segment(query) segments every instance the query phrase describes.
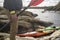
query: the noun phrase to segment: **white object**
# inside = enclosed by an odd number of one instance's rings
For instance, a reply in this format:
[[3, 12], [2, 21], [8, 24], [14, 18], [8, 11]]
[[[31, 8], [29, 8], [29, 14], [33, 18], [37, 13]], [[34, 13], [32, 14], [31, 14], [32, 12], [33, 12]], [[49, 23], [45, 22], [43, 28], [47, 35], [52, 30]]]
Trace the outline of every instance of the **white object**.
[[0, 0], [0, 7], [3, 7], [4, 0]]

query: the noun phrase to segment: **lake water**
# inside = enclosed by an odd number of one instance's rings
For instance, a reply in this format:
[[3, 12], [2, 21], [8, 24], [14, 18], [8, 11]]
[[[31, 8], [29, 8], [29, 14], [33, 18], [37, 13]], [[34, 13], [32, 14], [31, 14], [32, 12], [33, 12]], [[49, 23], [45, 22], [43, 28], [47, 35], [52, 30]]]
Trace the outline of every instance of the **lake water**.
[[43, 21], [46, 21], [54, 23], [55, 26], [60, 26], [60, 12], [56, 12], [52, 11], [48, 12], [50, 11], [47, 11], [43, 13], [41, 12], [45, 10], [43, 9], [28, 9], [28, 11], [30, 11], [36, 14], [37, 14], [39, 15], [35, 18], [37, 18]]

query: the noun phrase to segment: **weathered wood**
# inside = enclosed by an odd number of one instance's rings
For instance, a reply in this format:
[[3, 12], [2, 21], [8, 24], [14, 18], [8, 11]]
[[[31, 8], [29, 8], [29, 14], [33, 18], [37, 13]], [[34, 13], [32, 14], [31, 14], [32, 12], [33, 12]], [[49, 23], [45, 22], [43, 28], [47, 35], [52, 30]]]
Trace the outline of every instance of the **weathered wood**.
[[[24, 16], [19, 16], [18, 19], [21, 20], [26, 19], [29, 20], [27, 19], [31, 20], [35, 18], [34, 17]], [[0, 18], [0, 20], [8, 20], [8, 17], [5, 15], [1, 15]]]
[[1, 33], [0, 31], [0, 36], [10, 36], [10, 34], [6, 33]]
[[5, 15], [9, 13], [9, 10], [6, 9], [2, 7], [0, 7], [0, 15]]
[[11, 22], [10, 25], [10, 40], [16, 40], [16, 38], [15, 37], [18, 30], [18, 18], [15, 13], [14, 15], [8, 14], [8, 16]]

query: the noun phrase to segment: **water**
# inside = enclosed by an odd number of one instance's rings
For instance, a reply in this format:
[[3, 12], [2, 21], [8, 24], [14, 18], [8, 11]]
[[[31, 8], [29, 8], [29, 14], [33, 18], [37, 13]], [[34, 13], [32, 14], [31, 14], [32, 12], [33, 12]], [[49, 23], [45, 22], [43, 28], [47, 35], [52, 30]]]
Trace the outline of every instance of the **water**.
[[30, 11], [36, 14], [37, 14], [39, 15], [35, 18], [38, 18], [43, 21], [46, 21], [54, 23], [55, 26], [60, 26], [60, 12], [56, 12], [52, 11], [51, 12], [47, 11], [43, 13], [41, 12], [45, 10], [41, 9], [28, 9], [28, 11]]

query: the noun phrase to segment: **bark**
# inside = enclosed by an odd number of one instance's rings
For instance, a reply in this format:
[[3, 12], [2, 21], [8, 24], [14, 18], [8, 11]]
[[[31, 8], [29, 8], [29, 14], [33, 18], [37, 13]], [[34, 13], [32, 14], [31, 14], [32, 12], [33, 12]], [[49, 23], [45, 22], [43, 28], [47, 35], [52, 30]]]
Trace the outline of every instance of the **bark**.
[[18, 16], [17, 18], [16, 14], [12, 15], [9, 14], [8, 16], [11, 22], [10, 25], [10, 40], [16, 40], [15, 37], [18, 30]]

